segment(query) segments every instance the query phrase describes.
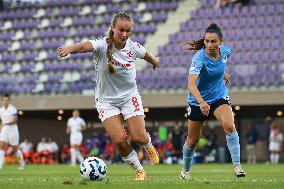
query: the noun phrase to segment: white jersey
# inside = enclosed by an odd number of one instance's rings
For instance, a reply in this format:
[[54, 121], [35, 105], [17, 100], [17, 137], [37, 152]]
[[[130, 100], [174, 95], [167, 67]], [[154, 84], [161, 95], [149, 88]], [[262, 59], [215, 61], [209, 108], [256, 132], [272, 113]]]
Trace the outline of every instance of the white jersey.
[[13, 121], [14, 118], [17, 117], [17, 110], [14, 106], [10, 104], [7, 108], [3, 107], [1, 107], [0, 112], [0, 118], [2, 122], [2, 124], [4, 124], [3, 128], [2, 129], [2, 130], [8, 128], [6, 129], [13, 130], [18, 130], [17, 124], [9, 125], [5, 125], [5, 123], [9, 123], [9, 122]]
[[48, 142], [46, 147], [48, 151], [52, 153], [56, 153], [58, 150], [59, 149], [57, 143], [55, 142]]
[[270, 134], [269, 143], [269, 150], [272, 151], [281, 151], [281, 146], [283, 141], [283, 137], [282, 133], [278, 132], [279, 131], [274, 131], [272, 130]]
[[3, 125], [4, 125], [1, 129], [0, 137], [0, 141], [3, 141], [13, 146], [15, 146], [19, 144], [19, 133], [17, 124], [7, 125], [4, 124], [13, 121], [14, 118], [17, 117], [17, 110], [13, 105], [9, 105], [7, 108], [3, 107], [0, 110], [0, 117]]
[[37, 152], [41, 152], [49, 149], [48, 144], [47, 142], [42, 142], [38, 143], [37, 147], [36, 151], [37, 149]]
[[86, 124], [84, 120], [82, 118], [78, 117], [77, 118], [71, 117], [73, 118], [69, 118], [67, 124], [67, 125], [70, 129], [71, 133], [71, 135], [77, 134], [79, 133], [80, 135], [82, 127], [86, 126]]
[[146, 53], [146, 49], [141, 45], [128, 39], [124, 48], [120, 50], [118, 50], [113, 46], [112, 58], [113, 66], [117, 73], [116, 75], [109, 73], [107, 64], [108, 60], [107, 55], [107, 45], [106, 38], [95, 40], [90, 40], [91, 43], [94, 49], [94, 53], [96, 58], [96, 86], [95, 95], [96, 101], [102, 102], [115, 103], [120, 103], [128, 99], [133, 92], [137, 92], [135, 63], [133, 62], [138, 58], [143, 58]]
[[19, 147], [23, 153], [27, 153], [32, 151], [33, 146], [32, 143], [28, 142], [29, 143], [23, 142], [19, 145]]

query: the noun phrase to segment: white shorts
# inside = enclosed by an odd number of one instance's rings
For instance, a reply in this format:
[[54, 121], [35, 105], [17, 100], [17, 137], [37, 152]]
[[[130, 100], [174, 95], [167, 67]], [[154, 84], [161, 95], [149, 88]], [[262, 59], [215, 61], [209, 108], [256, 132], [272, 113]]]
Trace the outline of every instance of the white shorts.
[[138, 92], [136, 93], [134, 93], [130, 98], [130, 99], [118, 105], [104, 102], [97, 102], [96, 104], [96, 108], [99, 114], [99, 117], [102, 122], [106, 119], [116, 115], [122, 114], [124, 118], [124, 120], [126, 120], [131, 117], [136, 116], [144, 116], [144, 110], [141, 97]]
[[280, 143], [278, 142], [270, 142], [269, 145], [269, 150], [272, 151], [281, 151], [280, 147], [281, 147]]
[[82, 133], [76, 133], [72, 134], [71, 132], [70, 137], [70, 144], [73, 145], [79, 145], [79, 147], [82, 143], [83, 137]]
[[16, 146], [19, 145], [19, 133], [17, 127], [15, 128], [8, 128], [11, 126], [5, 126], [1, 129], [0, 136], [0, 141], [3, 141], [8, 144], [12, 146]]

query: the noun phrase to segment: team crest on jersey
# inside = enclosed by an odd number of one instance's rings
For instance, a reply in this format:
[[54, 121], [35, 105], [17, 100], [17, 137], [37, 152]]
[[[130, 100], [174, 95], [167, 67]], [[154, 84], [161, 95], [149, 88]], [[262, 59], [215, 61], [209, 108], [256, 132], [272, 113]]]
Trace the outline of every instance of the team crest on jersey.
[[133, 55], [134, 55], [132, 51], [129, 51], [127, 54], [129, 58], [133, 57]]
[[226, 64], [228, 59], [228, 57], [226, 55], [222, 60], [223, 63]]

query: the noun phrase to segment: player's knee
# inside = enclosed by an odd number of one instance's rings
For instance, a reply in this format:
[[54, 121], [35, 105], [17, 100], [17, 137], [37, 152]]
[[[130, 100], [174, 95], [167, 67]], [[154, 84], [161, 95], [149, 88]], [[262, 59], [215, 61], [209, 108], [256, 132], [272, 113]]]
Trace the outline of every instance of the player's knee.
[[188, 139], [187, 142], [188, 146], [191, 148], [195, 148], [195, 147], [199, 140], [199, 138], [190, 138], [192, 139]]
[[18, 149], [19, 148], [13, 148], [13, 149], [12, 153], [15, 154], [17, 153]]
[[120, 135], [121, 136], [117, 136], [112, 138], [112, 142], [117, 146], [122, 146], [126, 143], [127, 139], [126, 136]]
[[233, 132], [235, 131], [235, 127], [234, 123], [233, 123], [229, 121], [225, 121], [224, 123], [223, 121], [223, 126], [225, 133], [226, 133], [230, 132], [228, 133]]
[[0, 149], [3, 150], [5, 149], [6, 145], [5, 143], [1, 141], [0, 144]]

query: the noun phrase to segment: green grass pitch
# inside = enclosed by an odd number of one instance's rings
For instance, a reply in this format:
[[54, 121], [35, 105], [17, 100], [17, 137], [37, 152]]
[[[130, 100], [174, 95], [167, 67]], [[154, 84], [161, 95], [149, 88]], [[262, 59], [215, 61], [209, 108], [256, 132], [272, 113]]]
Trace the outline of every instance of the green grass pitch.
[[82, 180], [79, 174], [79, 166], [75, 167], [71, 167], [67, 165], [27, 165], [25, 170], [18, 170], [16, 165], [6, 165], [0, 172], [0, 189], [34, 189], [51, 189], [58, 188], [62, 189], [66, 188], [71, 189], [86, 189], [90, 188], [95, 189], [107, 189], [111, 188], [118, 189], [169, 189], [167, 188], [180, 189], [184, 188], [191, 189], [208, 189], [212, 188], [217, 189], [242, 189], [246, 188], [251, 189], [264, 189], [284, 188], [284, 164], [276, 165], [263, 164], [249, 165], [244, 164], [243, 167], [247, 173], [246, 178], [238, 178], [233, 175], [231, 164], [211, 164], [193, 165], [192, 181], [183, 181], [179, 179], [179, 173], [182, 165], [169, 165], [143, 166], [147, 173], [147, 181], [134, 182], [134, 172], [127, 164], [120, 164], [118, 165], [107, 165], [108, 169], [108, 174], [105, 180], [98, 182], [86, 182]]

